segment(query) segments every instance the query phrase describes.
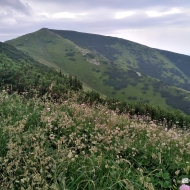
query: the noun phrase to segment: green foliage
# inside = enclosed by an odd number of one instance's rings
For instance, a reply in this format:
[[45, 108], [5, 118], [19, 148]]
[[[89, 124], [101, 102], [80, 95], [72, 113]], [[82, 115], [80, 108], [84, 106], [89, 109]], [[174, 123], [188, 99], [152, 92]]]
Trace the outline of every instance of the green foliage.
[[152, 120], [156, 121], [156, 122], [166, 126], [166, 127], [171, 128], [175, 126], [182, 128], [190, 128], [190, 116], [185, 114], [179, 110], [174, 110], [164, 109], [159, 106], [156, 106], [148, 103], [138, 102], [122, 102], [115, 99], [111, 99], [106, 102], [107, 103], [109, 108], [114, 110], [118, 110], [120, 114], [121, 113], [130, 113], [130, 115], [145, 116], [147, 116], [147, 121]]
[[83, 93], [79, 95], [78, 100], [80, 103], [85, 102], [91, 105], [94, 104], [101, 104], [105, 103], [105, 100], [102, 98], [101, 97], [99, 93], [94, 91], [89, 91], [84, 93]]
[[111, 86], [113, 86], [115, 90], [119, 90], [125, 88], [129, 85], [135, 86], [139, 83], [140, 83], [144, 82], [145, 78], [146, 77], [139, 77], [137, 73], [133, 70], [127, 70], [127, 71], [120, 69], [115, 66], [110, 67], [105, 73], [106, 74], [108, 74], [109, 78], [106, 80], [104, 80], [104, 84]]
[[77, 61], [76, 60], [75, 58], [69, 58], [69, 60], [73, 61]]
[[3, 132], [3, 129], [1, 125], [0, 128], [0, 157], [2, 157], [6, 155], [7, 151], [7, 147], [6, 146], [8, 142], [8, 132], [7, 131]]
[[[118, 110], [119, 102], [116, 100], [110, 100], [110, 107], [115, 105], [116, 111], [110, 110], [107, 106], [93, 103], [89, 107], [89, 97], [86, 103], [78, 103], [78, 96], [71, 97], [67, 100], [62, 100], [61, 103], [49, 101], [47, 98], [44, 102], [38, 98], [26, 99], [16, 94], [9, 95], [4, 91], [0, 93], [0, 128], [1, 134], [0, 143], [0, 185], [2, 189], [99, 189], [146, 189], [150, 190], [155, 189], [177, 189], [181, 184], [181, 178], [188, 177], [190, 173], [189, 162], [189, 136], [181, 131], [174, 130], [164, 131], [165, 125], [157, 125], [153, 121], [147, 120], [146, 116], [137, 117], [123, 113], [121, 115]], [[92, 97], [97, 101], [100, 97], [94, 92], [89, 92], [87, 96]], [[124, 106], [129, 110], [134, 106], [130, 103]]]
[[84, 56], [92, 59], [96, 58], [94, 54], [92, 53], [88, 53]]
[[165, 91], [161, 91], [162, 97], [165, 97], [166, 99], [166, 103], [170, 105], [174, 108], [176, 109], [180, 109], [184, 111], [185, 113], [190, 114], [190, 110], [189, 106], [186, 101], [187, 96], [185, 95], [187, 94], [180, 93], [180, 92], [179, 90], [175, 96], [173, 93], [172, 93], [168, 91], [169, 92]]
[[[134, 70], [157, 79], [161, 80], [166, 83], [188, 90], [190, 90], [189, 75], [189, 64], [190, 60], [189, 56], [179, 54], [171, 52], [153, 49], [148, 47], [125, 40], [116, 38], [92, 34], [88, 34], [77, 32], [72, 31], [56, 30], [50, 30], [56, 33], [65, 38], [70, 40], [79, 46], [90, 49], [99, 53], [103, 55], [110, 61], [118, 64], [118, 56], [120, 60], [122, 56], [127, 57], [121, 60], [121, 62], [125, 62], [125, 59], [128, 59], [128, 63], [131, 65], [130, 58], [134, 58], [139, 68], [130, 67]], [[126, 56], [125, 56], [126, 52], [131, 52]], [[187, 81], [184, 84], [181, 80]], [[177, 75], [178, 79], [175, 79]], [[129, 68], [127, 64], [128, 69]]]
[[1, 72], [0, 79], [1, 83], [0, 86], [0, 90], [4, 89], [8, 90], [9, 93], [18, 92], [19, 94], [23, 94], [26, 97], [32, 97], [36, 96], [36, 95], [41, 97], [46, 94], [50, 94], [56, 99], [57, 99], [64, 95], [68, 93], [68, 91], [78, 91], [82, 89], [82, 83], [75, 77], [64, 75], [60, 72], [60, 73], [52, 69], [48, 69], [48, 71], [44, 70], [43, 69], [39, 67], [35, 67], [34, 65], [25, 63], [26, 62], [17, 63], [13, 62], [13, 61], [2, 54], [0, 54], [0, 74]]

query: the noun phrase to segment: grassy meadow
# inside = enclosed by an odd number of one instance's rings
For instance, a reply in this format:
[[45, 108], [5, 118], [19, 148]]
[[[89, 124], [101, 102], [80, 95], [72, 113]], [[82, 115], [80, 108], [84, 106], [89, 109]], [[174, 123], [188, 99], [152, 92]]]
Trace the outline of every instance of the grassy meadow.
[[72, 190], [81, 189], [98, 190], [103, 189], [107, 190], [116, 189], [139, 190], [178, 189], [181, 184], [181, 179], [190, 176], [190, 136], [185, 130], [181, 130], [173, 126], [169, 129], [164, 122], [160, 123], [152, 120], [146, 116], [130, 115], [126, 113], [119, 113], [117, 109], [115, 111], [108, 109], [107, 106], [96, 103], [79, 102], [77, 94], [69, 95], [65, 99], [58, 102], [53, 101], [45, 94], [43, 98], [32, 98], [27, 100], [23, 97], [15, 93], [9, 94], [3, 90], [0, 93], [0, 185], [0, 189], [16, 189], [27, 190], [25, 189], [61, 190], [65, 189]]

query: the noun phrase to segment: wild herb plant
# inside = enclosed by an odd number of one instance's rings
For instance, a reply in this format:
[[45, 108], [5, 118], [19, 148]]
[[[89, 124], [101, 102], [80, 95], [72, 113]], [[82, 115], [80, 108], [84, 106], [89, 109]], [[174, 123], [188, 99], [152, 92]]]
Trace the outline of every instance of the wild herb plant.
[[5, 92], [0, 92], [0, 125], [1, 137], [0, 170], [0, 185], [1, 189], [132, 189], [177, 189], [181, 184], [181, 179], [190, 175], [190, 140], [189, 135], [182, 130], [173, 128], [169, 129], [164, 126], [153, 121], [148, 121], [145, 116], [130, 115], [126, 113], [120, 114], [118, 110], [111, 110], [104, 105], [95, 103], [90, 106], [86, 103], [78, 103], [77, 97], [68, 98], [68, 100], [63, 100], [61, 104], [46, 99], [42, 102], [40, 98], [35, 98], [27, 100], [16, 94], [9, 95]]

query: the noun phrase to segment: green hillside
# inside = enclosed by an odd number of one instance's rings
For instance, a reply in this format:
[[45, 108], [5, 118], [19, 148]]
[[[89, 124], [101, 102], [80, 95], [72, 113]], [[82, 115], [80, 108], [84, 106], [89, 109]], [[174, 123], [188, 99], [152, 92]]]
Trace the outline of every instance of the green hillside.
[[190, 103], [189, 84], [190, 78], [185, 69], [189, 62], [190, 64], [190, 57], [188, 56], [179, 55], [179, 59], [172, 59], [172, 54], [178, 55], [174, 53], [167, 54], [167, 52], [154, 49], [135, 43], [125, 40], [116, 38], [70, 31], [63, 31], [44, 29], [38, 31], [21, 37], [5, 42], [27, 53], [36, 60], [50, 67], [60, 70], [60, 69], [65, 73], [75, 76], [86, 85], [91, 88], [110, 98], [117, 98], [121, 100], [148, 102], [167, 108], [175, 108], [180, 109], [189, 114], [190, 112], [188, 104]]
[[51, 97], [56, 100], [60, 98], [60, 97], [64, 98], [63, 95], [67, 95], [70, 91], [78, 91], [82, 89], [82, 83], [77, 79], [70, 76], [64, 75], [60, 72], [58, 72], [52, 69], [44, 69], [44, 67], [35, 66], [32, 62], [27, 63], [22, 61], [20, 62], [15, 62], [4, 54], [0, 54], [0, 74], [1, 72], [0, 79], [1, 83], [0, 84], [0, 90], [6, 91], [10, 94], [15, 93], [15, 92], [27, 98], [40, 97], [51, 94]]
[[11, 59], [15, 62], [19, 63], [22, 62], [26, 62], [34, 65], [35, 66], [43, 68], [45, 70], [46, 70], [49, 68], [43, 64], [40, 63], [34, 59], [30, 56], [25, 53], [24, 53], [13, 46], [6, 43], [4, 43], [0, 42], [0, 55], [3, 54], [7, 56], [7, 57]]
[[71, 31], [57, 30], [50, 30], [52, 31], [84, 48], [88, 48], [88, 49], [97, 51], [100, 54], [104, 56], [109, 60], [120, 66], [122, 68], [128, 68], [133, 69], [141, 73], [158, 79], [171, 85], [183, 88], [190, 91], [190, 77], [189, 73], [190, 63], [190, 56], [182, 55], [175, 53], [170, 52], [151, 48], [127, 40], [111, 37], [92, 34], [89, 34]]
[[[53, 189], [57, 190], [70, 189], [127, 189], [152, 190], [162, 189], [177, 190], [181, 184], [181, 178], [187, 178], [190, 174], [190, 169], [189, 160], [190, 154], [189, 150], [190, 140], [189, 136], [190, 122], [190, 117], [177, 110], [167, 110], [151, 104], [139, 103], [121, 102], [115, 99], [103, 99], [100, 95], [95, 92], [84, 92], [82, 88], [82, 84], [77, 78], [66, 75], [53, 69], [45, 69], [36, 65], [32, 62], [27, 62], [22, 59], [27, 56], [17, 50], [12, 49], [12, 54], [20, 55], [23, 58], [19, 61], [14, 60], [4, 53], [0, 52], [0, 158], [0, 189]], [[4, 46], [4, 52], [7, 52], [12, 46]]]

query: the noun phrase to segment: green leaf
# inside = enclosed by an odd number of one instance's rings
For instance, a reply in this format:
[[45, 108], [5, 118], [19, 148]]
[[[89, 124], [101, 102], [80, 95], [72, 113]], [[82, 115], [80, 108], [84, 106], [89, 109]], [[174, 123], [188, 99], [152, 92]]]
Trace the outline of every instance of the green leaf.
[[170, 179], [170, 176], [168, 172], [167, 172], [163, 174], [163, 178], [166, 179]]

